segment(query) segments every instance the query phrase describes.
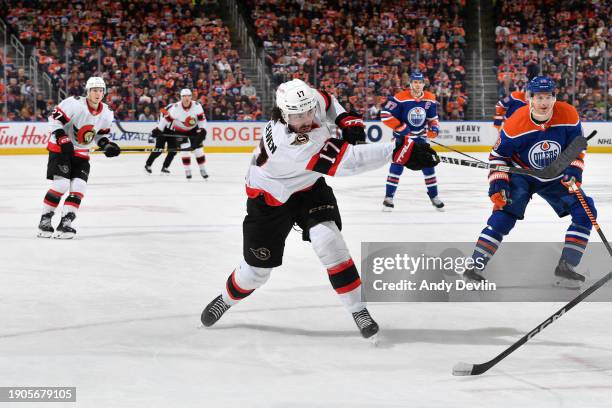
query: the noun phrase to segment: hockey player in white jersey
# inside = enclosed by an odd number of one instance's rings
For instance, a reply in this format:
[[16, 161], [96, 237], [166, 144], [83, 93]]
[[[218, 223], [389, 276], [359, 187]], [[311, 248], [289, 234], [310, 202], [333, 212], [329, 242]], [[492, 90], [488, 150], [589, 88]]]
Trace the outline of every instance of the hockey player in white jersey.
[[[415, 170], [437, 165], [439, 158], [427, 144], [417, 144], [408, 138], [396, 142], [372, 144], [354, 144], [365, 137], [364, 126], [360, 116], [353, 112], [346, 112], [332, 96], [311, 88], [301, 80], [293, 80], [280, 85], [276, 93], [276, 107], [265, 129], [264, 136], [254, 154], [246, 176], [247, 214], [243, 223], [243, 259], [229, 277], [220, 295], [211, 301], [202, 312], [201, 321], [206, 326], [211, 326], [232, 306], [249, 295], [267, 281], [273, 268], [282, 264], [285, 241], [294, 224], [301, 228], [303, 240], [312, 242], [312, 247], [327, 271], [330, 282], [345, 307], [352, 315], [363, 337], [373, 337], [378, 331], [378, 326], [369, 313], [361, 297], [361, 283], [359, 274], [340, 231], [342, 227], [340, 214], [333, 191], [326, 183], [323, 175], [346, 176], [357, 174], [383, 166], [393, 160]], [[343, 138], [335, 138], [328, 126], [328, 122], [334, 122], [342, 128]]]
[[[95, 142], [108, 158], [120, 155], [120, 147], [108, 138], [114, 114], [102, 100], [106, 91], [104, 80], [100, 77], [90, 77], [86, 84], [86, 97], [72, 96], [60, 102], [49, 117], [50, 137], [47, 148], [49, 152], [47, 171], [47, 179], [51, 180], [51, 186], [44, 197], [43, 212], [40, 222], [38, 236], [44, 238], [72, 239], [76, 233], [72, 225], [86, 190], [86, 186], [90, 170], [89, 149]], [[52, 225], [52, 219], [63, 195], [68, 193], [62, 209], [62, 217], [56, 231]]]
[[[192, 179], [191, 164], [191, 151], [193, 151], [202, 177], [207, 180], [208, 176], [205, 167], [205, 157], [203, 143], [206, 136], [206, 119], [201, 103], [192, 100], [192, 92], [188, 89], [182, 89], [180, 93], [181, 101], [167, 106], [162, 112], [158, 126], [153, 129], [152, 135], [157, 138], [156, 147], [162, 148], [166, 142], [170, 148], [178, 146], [185, 150], [182, 157], [186, 178]], [[152, 152], [145, 165], [145, 169], [148, 173], [152, 172], [151, 168], [152, 162], [162, 153]], [[174, 152], [169, 152], [162, 169], [162, 173], [169, 173], [168, 168], [174, 156]], [[172, 136], [165, 136], [161, 133], [174, 133], [177, 137], [172, 140]]]

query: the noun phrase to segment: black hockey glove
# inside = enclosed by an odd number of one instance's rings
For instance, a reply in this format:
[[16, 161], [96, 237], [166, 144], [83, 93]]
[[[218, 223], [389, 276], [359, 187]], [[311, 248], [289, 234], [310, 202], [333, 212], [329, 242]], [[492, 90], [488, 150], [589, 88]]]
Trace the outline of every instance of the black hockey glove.
[[411, 170], [421, 170], [425, 168], [435, 167], [440, 161], [440, 160], [436, 152], [426, 143], [416, 143], [407, 136], [402, 139], [397, 137], [396, 141], [396, 146], [393, 152], [392, 160], [396, 163], [400, 164]]
[[61, 149], [61, 153], [66, 159], [70, 160], [74, 153], [74, 146], [70, 139], [63, 129], [54, 131], [53, 133], [55, 136], [57, 143]]
[[195, 128], [194, 136], [199, 136], [202, 140], [202, 141], [206, 140], [207, 131], [203, 128]]
[[358, 144], [365, 143], [366, 141], [365, 125], [361, 115], [353, 111], [345, 112], [338, 115], [335, 121], [336, 125], [342, 130], [342, 139], [348, 143], [353, 145]]
[[152, 137], [156, 137], [155, 138], [160, 136], [163, 135], [163, 131], [156, 127], [152, 130], [151, 135]]
[[110, 141], [108, 138], [104, 137], [105, 138], [101, 138], [98, 142], [98, 146], [103, 150], [106, 157], [115, 157], [119, 155], [121, 151], [119, 146], [115, 143]]

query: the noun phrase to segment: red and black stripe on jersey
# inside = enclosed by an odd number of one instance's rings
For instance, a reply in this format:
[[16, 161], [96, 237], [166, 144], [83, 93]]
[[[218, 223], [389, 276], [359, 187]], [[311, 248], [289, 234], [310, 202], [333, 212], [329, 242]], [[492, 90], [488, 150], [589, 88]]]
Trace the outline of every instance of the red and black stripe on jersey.
[[328, 269], [328, 275], [332, 286], [337, 293], [341, 294], [349, 292], [361, 285], [361, 281], [357, 270], [352, 259], [349, 258], [348, 260]]
[[204, 113], [201, 113], [196, 116], [198, 121], [200, 121], [204, 120]]
[[324, 99], [325, 103], [325, 110], [328, 111], [331, 106], [332, 99], [331, 98], [331, 97], [326, 91], [322, 90], [317, 90], [321, 95]]
[[245, 298], [251, 294], [255, 289], [249, 290], [243, 289], [238, 286], [235, 280], [235, 272], [234, 270], [228, 278], [226, 286], [227, 291], [230, 297], [234, 300], [240, 300]]
[[341, 139], [329, 138], [319, 152], [312, 157], [307, 165], [307, 170], [314, 171], [332, 176], [335, 174], [344, 154], [350, 145]]

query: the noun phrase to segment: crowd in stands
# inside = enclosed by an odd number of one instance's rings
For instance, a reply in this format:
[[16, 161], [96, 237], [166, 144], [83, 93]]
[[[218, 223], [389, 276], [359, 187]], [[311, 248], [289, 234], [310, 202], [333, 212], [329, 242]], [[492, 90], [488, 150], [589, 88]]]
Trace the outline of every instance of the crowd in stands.
[[[24, 68], [18, 68], [11, 57], [4, 60], [4, 50], [0, 46], [0, 121], [26, 121], [45, 120], [56, 104], [53, 100], [45, 100], [42, 94], [35, 94], [33, 82]], [[4, 79], [6, 75], [6, 84]]]
[[[232, 48], [229, 29], [221, 20], [218, 0], [117, 0], [25, 0], [8, 2], [0, 0], [0, 13], [19, 38], [36, 57], [42, 70], [52, 78], [54, 89], [61, 89], [68, 95], [83, 95], [86, 79], [92, 75], [103, 75], [109, 91], [106, 99], [118, 118], [125, 120], [156, 120], [160, 108], [177, 99], [180, 88], [191, 88], [211, 120], [253, 120], [266, 118], [257, 90], [242, 71], [238, 52]], [[377, 119], [387, 97], [408, 87], [410, 72], [417, 69], [425, 73], [428, 90], [435, 94], [439, 103], [438, 112], [442, 120], [463, 120], [467, 106], [465, 61], [464, 0], [240, 0], [241, 8], [254, 36], [263, 48], [275, 85], [292, 78], [300, 78], [335, 95], [345, 107], [364, 113], [367, 119]], [[574, 103], [584, 120], [606, 120], [612, 117], [612, 72], [605, 53], [612, 29], [608, 23], [612, 3], [599, 1], [499, 0], [495, 3], [497, 56], [495, 63], [500, 97], [524, 86], [530, 78], [541, 73], [552, 76], [558, 84], [558, 99]], [[28, 71], [0, 53], [0, 120], [45, 120], [58, 98], [36, 94]], [[8, 115], [4, 114], [5, 88], [8, 92]]]
[[497, 0], [495, 14], [498, 18], [496, 30], [497, 57], [495, 62], [498, 79], [498, 91], [500, 96], [505, 95], [513, 90], [522, 88], [531, 78], [541, 73], [552, 77], [558, 85], [558, 94], [557, 99], [571, 103], [577, 108], [583, 120], [607, 120], [612, 118], [612, 111], [606, 112], [606, 106], [612, 110], [612, 68], [610, 62], [606, 60], [606, 45], [612, 37], [612, 27], [609, 23], [612, 10], [612, 3], [604, 1], [592, 1], [570, 0], [563, 1], [547, 0]]
[[463, 119], [467, 101], [464, 62], [465, 32], [463, 28], [464, 1], [458, 0], [314, 0], [306, 2], [299, 0], [243, 0], [245, 15], [265, 52], [267, 62], [271, 68], [274, 84], [293, 78], [300, 78], [314, 86], [328, 90], [337, 96], [344, 105], [366, 114], [366, 119], [376, 119], [388, 96], [408, 87], [409, 73], [417, 68], [426, 74], [428, 90], [435, 93], [440, 104], [439, 115], [444, 119]]
[[[188, 88], [194, 90], [194, 98], [203, 104], [210, 119], [254, 120], [262, 117], [262, 104], [254, 87], [242, 72], [238, 52], [232, 48], [229, 29], [219, 17], [219, 6], [216, 1], [170, 0], [155, 1], [141, 0], [89, 0], [83, 1], [55, 0], [26, 0], [13, 2], [6, 14], [6, 20], [29, 50], [33, 50], [43, 70], [51, 76], [57, 89], [65, 90], [68, 95], [83, 95], [85, 82], [90, 75], [101, 75], [105, 79], [108, 93], [105, 100], [114, 111], [117, 118], [125, 120], [157, 119], [159, 109], [178, 100], [179, 89]], [[11, 109], [17, 118], [30, 119], [22, 109]], [[9, 84], [12, 96], [16, 91], [12, 75]], [[209, 110], [212, 101], [219, 110]], [[17, 84], [23, 78], [16, 77]]]

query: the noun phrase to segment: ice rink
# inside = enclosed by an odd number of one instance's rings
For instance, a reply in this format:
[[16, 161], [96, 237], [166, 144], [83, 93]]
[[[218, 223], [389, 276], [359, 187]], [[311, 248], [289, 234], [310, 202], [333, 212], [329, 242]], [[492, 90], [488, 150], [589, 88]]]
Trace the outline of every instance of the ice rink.
[[[185, 181], [179, 158], [175, 159], [171, 176], [159, 176], [162, 157], [155, 162], [153, 176], [143, 173], [144, 155], [122, 155], [116, 159], [94, 156], [89, 186], [75, 224], [78, 234], [72, 242], [35, 238], [47, 182], [45, 178], [46, 156], [0, 156], [0, 245], [2, 256], [0, 295], [0, 386], [77, 386], [77, 407], [417, 407], [609, 407], [612, 390], [612, 303], [581, 304], [485, 375], [478, 377], [452, 377], [451, 368], [457, 361], [483, 362], [495, 356], [561, 306], [556, 303], [430, 303], [372, 304], [369, 309], [382, 328], [377, 349], [361, 338], [351, 317], [341, 306], [318, 259], [297, 232], [289, 235], [283, 266], [275, 270], [269, 283], [231, 310], [213, 328], [201, 328], [201, 309], [215, 296], [241, 258], [241, 225], [245, 210], [244, 175], [251, 156], [247, 154], [209, 154], [208, 161], [209, 180]], [[438, 165], [438, 183], [447, 211], [440, 214], [429, 204], [421, 174], [404, 172], [397, 195], [395, 213], [381, 213], [387, 167], [349, 178], [328, 178], [340, 205], [346, 239], [355, 260], [359, 260], [361, 241], [475, 241], [490, 213], [485, 170]], [[559, 220], [542, 199], [536, 197], [507, 241], [562, 241], [568, 220]], [[612, 238], [612, 190], [610, 186], [610, 155], [587, 155], [583, 189], [596, 200], [601, 227]]]

